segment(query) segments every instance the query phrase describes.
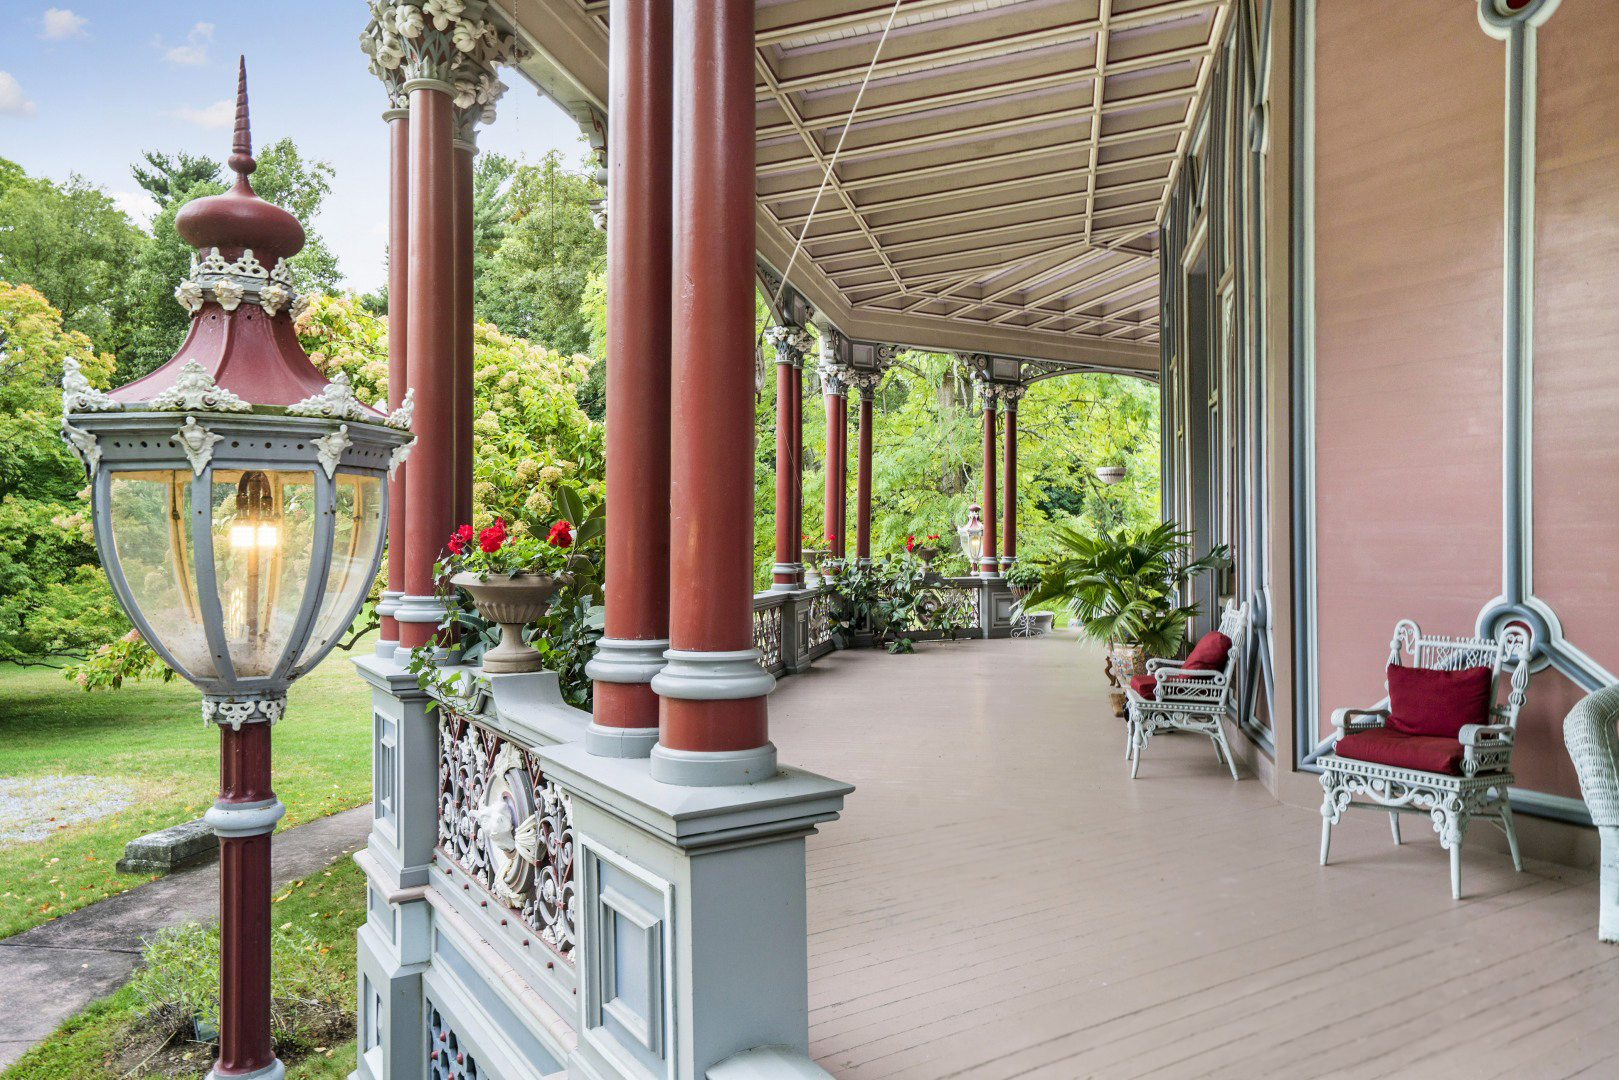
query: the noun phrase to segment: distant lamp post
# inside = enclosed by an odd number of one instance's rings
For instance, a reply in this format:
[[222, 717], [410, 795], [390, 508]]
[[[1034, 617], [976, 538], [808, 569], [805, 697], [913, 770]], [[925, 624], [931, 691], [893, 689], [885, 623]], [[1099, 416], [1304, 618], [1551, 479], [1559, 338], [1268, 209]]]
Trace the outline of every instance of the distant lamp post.
[[957, 528], [962, 548], [974, 573], [978, 567], [983, 544], [984, 525], [982, 518], [982, 506], [973, 503], [969, 508], [969, 517], [966, 523]]
[[410, 450], [409, 405], [388, 416], [359, 402], [343, 376], [329, 383], [302, 352], [291, 319], [295, 303], [287, 260], [301, 248], [305, 234], [294, 217], [253, 194], [244, 63], [239, 73], [232, 190], [187, 204], [175, 227], [199, 251], [175, 298], [191, 312], [191, 330], [176, 356], [156, 372], [109, 393], [94, 390], [69, 360], [64, 377], [63, 435], [90, 475], [95, 540], [114, 593], [139, 632], [164, 661], [203, 692], [202, 717], [221, 728], [221, 792], [205, 817], [220, 838], [221, 996], [220, 1053], [211, 1077], [278, 1078], [284, 1074], [270, 1040], [270, 834], [285, 811], [271, 787], [270, 727], [284, 712], [288, 685], [319, 662], [352, 624], [375, 576], [383, 547], [388, 476]]

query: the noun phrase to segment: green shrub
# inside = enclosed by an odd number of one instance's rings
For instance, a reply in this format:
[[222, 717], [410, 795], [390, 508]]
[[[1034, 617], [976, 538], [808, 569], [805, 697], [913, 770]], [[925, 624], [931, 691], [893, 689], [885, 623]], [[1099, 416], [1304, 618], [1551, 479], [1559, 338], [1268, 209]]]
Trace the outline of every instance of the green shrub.
[[[218, 1029], [220, 1006], [220, 935], [218, 927], [194, 922], [163, 930], [143, 944], [143, 965], [129, 983], [147, 1014], [178, 1025], [195, 1018], [199, 1028]], [[344, 985], [333, 978], [326, 950], [311, 932], [289, 924], [272, 930], [272, 1030], [277, 1043], [302, 1041], [303, 1032], [298, 1029], [299, 1007], [327, 1002], [332, 987]]]

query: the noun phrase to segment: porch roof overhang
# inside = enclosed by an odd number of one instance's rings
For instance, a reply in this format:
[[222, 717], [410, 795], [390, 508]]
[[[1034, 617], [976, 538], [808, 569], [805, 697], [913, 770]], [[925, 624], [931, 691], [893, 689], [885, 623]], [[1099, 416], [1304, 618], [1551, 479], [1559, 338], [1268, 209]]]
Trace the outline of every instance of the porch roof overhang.
[[[902, 0], [885, 43], [890, 0], [760, 0], [756, 15], [757, 171], [756, 231], [759, 256], [849, 338], [938, 350], [1022, 357], [1081, 367], [1155, 373], [1159, 364], [1158, 231], [1221, 36], [1230, 0]], [[588, 128], [604, 133], [608, 92], [608, 0], [516, 0], [502, 11], [533, 50], [520, 71]]]

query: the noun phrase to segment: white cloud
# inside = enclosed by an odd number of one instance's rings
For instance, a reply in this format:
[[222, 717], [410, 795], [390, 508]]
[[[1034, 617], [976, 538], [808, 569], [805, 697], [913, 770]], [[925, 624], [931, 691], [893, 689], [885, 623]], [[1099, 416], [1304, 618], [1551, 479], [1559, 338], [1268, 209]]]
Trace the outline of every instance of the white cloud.
[[223, 99], [200, 109], [187, 106], [182, 106], [173, 113], [179, 118], [208, 129], [227, 129], [232, 127], [234, 121], [235, 105], [231, 99]]
[[111, 193], [111, 199], [115, 206], [129, 216], [132, 221], [143, 229], [147, 229], [160, 208], [155, 199], [147, 191], [118, 191]]
[[41, 17], [42, 27], [41, 38], [45, 40], [58, 41], [84, 35], [83, 28], [88, 21], [85, 17], [78, 15], [71, 10], [53, 7], [46, 10]]
[[19, 83], [9, 72], [0, 71], [0, 115], [17, 116], [32, 116], [37, 110], [34, 102], [27, 99]]
[[197, 22], [188, 33], [185, 45], [165, 46], [159, 37], [153, 43], [163, 51], [163, 58], [170, 63], [183, 66], [202, 66], [208, 62], [209, 47], [212, 42], [215, 29], [213, 23]]

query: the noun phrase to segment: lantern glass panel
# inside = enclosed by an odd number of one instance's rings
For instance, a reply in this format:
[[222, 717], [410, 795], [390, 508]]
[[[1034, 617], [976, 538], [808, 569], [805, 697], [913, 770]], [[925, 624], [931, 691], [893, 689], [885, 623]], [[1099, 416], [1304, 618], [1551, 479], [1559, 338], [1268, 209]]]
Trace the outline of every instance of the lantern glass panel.
[[293, 634], [310, 576], [316, 514], [316, 482], [312, 471], [214, 469], [211, 488], [214, 570], [225, 635], [237, 677], [267, 676], [275, 671]]
[[184, 470], [119, 471], [109, 477], [108, 521], [119, 568], [136, 608], [149, 627], [155, 641], [180, 667], [183, 677], [209, 679], [218, 674], [208, 643], [196, 588], [192, 519], [192, 471]]
[[374, 574], [373, 560], [379, 546], [383, 520], [382, 509], [383, 489], [381, 476], [368, 476], [339, 472], [335, 477], [335, 495], [332, 557], [320, 610], [312, 636], [300, 662], [303, 667], [316, 660], [349, 628], [350, 614], [371, 586]]

